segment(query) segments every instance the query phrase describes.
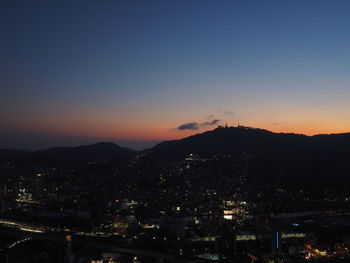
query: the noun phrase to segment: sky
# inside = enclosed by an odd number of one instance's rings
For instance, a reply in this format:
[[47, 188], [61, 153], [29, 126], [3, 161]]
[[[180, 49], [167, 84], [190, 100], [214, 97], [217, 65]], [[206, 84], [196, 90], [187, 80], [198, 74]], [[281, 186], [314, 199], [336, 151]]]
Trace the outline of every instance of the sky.
[[262, 128], [277, 132], [288, 132], [309, 134], [350, 132], [350, 15], [350, 1], [296, 0], [289, 1], [211, 0], [161, 0], [49, 1], [5, 0], [0, 2], [0, 148], [43, 149], [51, 146], [76, 145], [108, 140], [135, 149], [147, 148], [159, 141], [177, 139], [212, 129], [221, 124], [240, 125]]

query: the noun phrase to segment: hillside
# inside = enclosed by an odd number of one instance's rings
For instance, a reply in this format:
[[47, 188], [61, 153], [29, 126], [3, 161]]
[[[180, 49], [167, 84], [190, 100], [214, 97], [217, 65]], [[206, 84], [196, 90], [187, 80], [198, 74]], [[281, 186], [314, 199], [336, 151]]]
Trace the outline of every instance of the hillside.
[[144, 151], [149, 160], [182, 160], [190, 153], [202, 156], [210, 156], [214, 154], [224, 154], [235, 155], [244, 154], [248, 156], [249, 164], [249, 173], [252, 178], [264, 178], [268, 180], [275, 180], [283, 175], [285, 183], [299, 186], [304, 184], [316, 188], [321, 185], [342, 185], [345, 183], [350, 183], [350, 166], [349, 162], [350, 154], [350, 133], [308, 136], [296, 134], [280, 133], [274, 133], [266, 130], [244, 127], [222, 127], [216, 129], [192, 136], [179, 140], [163, 142], [150, 149]]
[[10, 150], [0, 150], [0, 157], [2, 161], [16, 161], [32, 163], [70, 163], [92, 161], [97, 160], [101, 160], [120, 161], [128, 159], [133, 156], [135, 152], [127, 148], [125, 148], [113, 143], [102, 142], [97, 144], [79, 146], [75, 147], [55, 147], [44, 150], [31, 152], [32, 153], [26, 152]]

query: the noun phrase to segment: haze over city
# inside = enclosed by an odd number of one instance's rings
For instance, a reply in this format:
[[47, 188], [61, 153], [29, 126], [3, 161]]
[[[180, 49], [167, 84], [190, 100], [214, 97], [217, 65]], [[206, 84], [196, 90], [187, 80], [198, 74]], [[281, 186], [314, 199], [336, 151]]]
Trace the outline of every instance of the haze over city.
[[162, 140], [176, 139], [214, 128], [219, 125], [240, 123], [244, 125], [268, 129], [275, 132], [287, 132], [309, 134], [350, 132], [349, 109], [350, 82], [349, 37], [350, 22], [348, 1], [294, 1], [62, 1], [55, 3], [44, 1], [2, 1], [1, 6], [1, 75], [0, 148], [38, 149], [59, 145], [73, 145], [101, 141], [111, 141], [136, 149], [147, 148]]

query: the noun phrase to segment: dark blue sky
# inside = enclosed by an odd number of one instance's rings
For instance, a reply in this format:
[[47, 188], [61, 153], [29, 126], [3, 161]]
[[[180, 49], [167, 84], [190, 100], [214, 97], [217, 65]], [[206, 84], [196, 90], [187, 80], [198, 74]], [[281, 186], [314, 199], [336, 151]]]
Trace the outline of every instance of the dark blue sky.
[[[202, 123], [216, 119], [231, 123], [240, 120], [243, 124], [276, 130], [312, 134], [317, 133], [350, 131], [349, 113], [350, 31], [350, 1], [260, 1], [86, 1], [22, 1], [8, 0], [1, 1], [0, 84], [1, 88], [0, 137], [0, 147], [17, 147], [38, 148], [54, 145], [75, 144], [103, 140], [110, 140], [142, 148], [145, 143], [185, 136], [201, 130], [176, 130], [179, 125], [193, 122]], [[199, 125], [203, 129], [209, 129], [214, 127]]]

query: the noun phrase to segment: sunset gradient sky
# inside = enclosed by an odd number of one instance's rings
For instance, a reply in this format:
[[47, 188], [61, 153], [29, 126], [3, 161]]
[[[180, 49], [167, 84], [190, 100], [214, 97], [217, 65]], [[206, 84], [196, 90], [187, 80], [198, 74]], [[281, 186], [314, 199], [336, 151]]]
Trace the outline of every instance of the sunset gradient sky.
[[[219, 124], [231, 124], [239, 122], [243, 125], [263, 128], [278, 132], [289, 132], [309, 134], [350, 132], [350, 1], [331, 0], [251, 1], [178, 0], [72, 1], [30, 1], [5, 0], [0, 3], [0, 28], [1, 32], [0, 53], [0, 148], [17, 148], [36, 149], [59, 145], [73, 145], [102, 141], [111, 141], [137, 149], [148, 147], [159, 141], [179, 138], [217, 127], [208, 123], [214, 120], [220, 120]], [[198, 123], [197, 129], [178, 130], [179, 126], [194, 122]]]

